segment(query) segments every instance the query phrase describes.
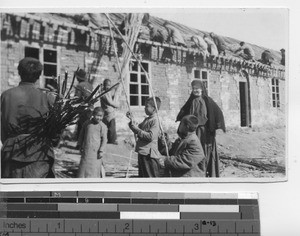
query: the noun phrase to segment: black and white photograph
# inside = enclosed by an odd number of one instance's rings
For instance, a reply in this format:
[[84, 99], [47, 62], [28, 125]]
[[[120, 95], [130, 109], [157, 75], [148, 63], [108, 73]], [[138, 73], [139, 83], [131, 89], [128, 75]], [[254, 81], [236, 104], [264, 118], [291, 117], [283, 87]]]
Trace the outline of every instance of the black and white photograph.
[[138, 180], [159, 182], [186, 181], [202, 182], [213, 181], [220, 182], [225, 181], [287, 181], [287, 111], [289, 35], [288, 8], [164, 8], [134, 9], [108, 11], [104, 8], [87, 11], [72, 11], [63, 8], [60, 12], [38, 11], [23, 12], [11, 10], [1, 13], [1, 181], [16, 179], [43, 178], [60, 179], [78, 178], [99, 182], [115, 179], [122, 182]]

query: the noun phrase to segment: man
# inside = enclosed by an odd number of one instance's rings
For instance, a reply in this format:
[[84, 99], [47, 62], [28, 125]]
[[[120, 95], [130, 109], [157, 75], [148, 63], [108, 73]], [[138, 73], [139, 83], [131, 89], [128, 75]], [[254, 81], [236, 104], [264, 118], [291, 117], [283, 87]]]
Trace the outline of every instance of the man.
[[36, 83], [41, 74], [43, 67], [39, 60], [28, 57], [20, 60], [18, 67], [18, 72], [21, 78], [19, 86], [9, 89], [2, 93], [1, 98], [1, 140], [3, 144], [1, 152], [1, 178], [55, 178], [53, 166], [54, 162], [54, 156], [53, 145], [51, 141], [36, 141], [30, 146], [26, 141], [35, 128], [32, 121], [46, 115], [49, 111], [50, 106], [54, 104], [55, 97], [49, 93], [46, 93], [36, 87]]
[[170, 43], [172, 43], [177, 46], [181, 46], [185, 47], [187, 46], [185, 41], [179, 30], [170, 24], [171, 23], [165, 22], [163, 25], [166, 29], [168, 33], [168, 37], [167, 41]]
[[254, 61], [255, 53], [251, 46], [250, 45], [245, 43], [246, 42], [240, 42], [240, 46], [235, 52], [235, 53], [237, 56], [241, 56], [244, 59], [250, 61]]
[[212, 32], [211, 31], [210, 36], [213, 40], [215, 44], [217, 47], [219, 55], [223, 55], [222, 54], [225, 56], [226, 54], [225, 49], [227, 49], [227, 45], [223, 37], [220, 36], [215, 34]]
[[261, 57], [261, 62], [264, 64], [271, 66], [271, 65], [274, 60], [274, 59], [270, 51], [268, 50], [266, 50], [262, 52]]
[[[104, 110], [104, 115], [103, 122], [107, 125], [108, 131], [107, 135], [108, 135], [107, 139], [108, 139], [107, 143], [114, 144], [118, 145], [117, 138], [116, 128], [115, 113], [115, 109], [119, 107], [119, 105], [116, 94], [112, 92], [114, 91], [110, 91], [108, 92], [102, 96], [100, 102], [101, 102], [101, 106]], [[109, 79], [105, 79], [103, 83], [103, 88], [105, 92], [111, 88], [111, 80]]]
[[195, 35], [191, 37], [191, 41], [193, 42], [195, 47], [199, 49], [199, 51], [203, 54], [204, 60], [208, 55], [209, 57], [208, 47], [207, 43], [205, 41], [202, 37], [198, 35]]
[[149, 32], [150, 36], [150, 40], [157, 42], [164, 43], [166, 40], [166, 36], [163, 32], [163, 31], [159, 29], [152, 24], [148, 24]]
[[[79, 97], [81, 99], [85, 99], [90, 96], [93, 90], [93, 87], [89, 80], [87, 79], [87, 75], [85, 71], [82, 69], [81, 69], [74, 73], [78, 82], [77, 86], [75, 88], [75, 96]], [[82, 127], [84, 122], [90, 118], [92, 114], [93, 107], [89, 107], [91, 108], [87, 108], [82, 114], [80, 114], [77, 124], [77, 138], [79, 137], [80, 133]]]

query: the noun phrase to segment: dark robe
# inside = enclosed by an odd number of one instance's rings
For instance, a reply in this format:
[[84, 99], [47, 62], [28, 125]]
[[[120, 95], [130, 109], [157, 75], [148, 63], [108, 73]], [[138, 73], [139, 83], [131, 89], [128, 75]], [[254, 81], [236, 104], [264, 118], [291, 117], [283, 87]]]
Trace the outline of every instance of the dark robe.
[[[197, 100], [200, 101], [202, 100], [192, 94], [191, 95], [188, 100], [181, 109], [177, 117], [176, 121], [180, 121], [185, 115], [195, 115], [199, 120], [199, 125], [196, 131], [197, 136], [200, 140], [204, 153], [206, 157], [206, 177], [219, 177], [219, 160], [217, 150], [216, 140], [215, 138], [217, 129], [221, 129], [226, 133], [224, 117], [223, 113], [217, 104], [208, 96], [201, 96], [204, 101], [205, 108], [201, 106]], [[202, 114], [206, 111], [206, 115]]]

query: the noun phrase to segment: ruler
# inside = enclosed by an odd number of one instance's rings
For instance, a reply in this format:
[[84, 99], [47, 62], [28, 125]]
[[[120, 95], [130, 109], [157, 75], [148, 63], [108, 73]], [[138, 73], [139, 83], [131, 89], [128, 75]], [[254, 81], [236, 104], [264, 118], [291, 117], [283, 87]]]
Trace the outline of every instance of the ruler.
[[45, 192], [0, 192], [0, 236], [145, 236], [181, 236], [193, 236], [197, 235], [206, 236], [260, 236], [260, 224], [258, 198], [258, 193], [204, 193], [154, 192], [109, 192], [87, 191], [72, 191], [64, 192], [49, 191]]

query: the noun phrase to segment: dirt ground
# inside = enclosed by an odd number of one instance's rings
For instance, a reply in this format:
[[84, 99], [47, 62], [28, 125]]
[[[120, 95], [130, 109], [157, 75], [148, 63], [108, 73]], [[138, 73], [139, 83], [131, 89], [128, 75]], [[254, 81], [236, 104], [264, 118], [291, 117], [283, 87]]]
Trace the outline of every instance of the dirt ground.
[[[228, 130], [225, 134], [221, 131], [217, 133], [217, 144], [220, 161], [220, 174], [222, 178], [280, 178], [285, 177], [286, 166], [285, 135], [286, 128], [266, 128], [262, 129], [256, 128], [240, 128]], [[103, 159], [107, 178], [132, 178], [137, 177], [137, 154], [132, 151], [132, 136], [120, 134], [118, 138], [119, 144], [117, 145], [108, 144], [106, 154]], [[75, 178], [76, 176], [80, 160], [80, 155], [78, 150], [76, 150], [76, 142], [64, 140], [56, 151], [56, 162], [55, 166], [58, 178]], [[171, 138], [175, 139], [176, 134], [172, 134]]]

